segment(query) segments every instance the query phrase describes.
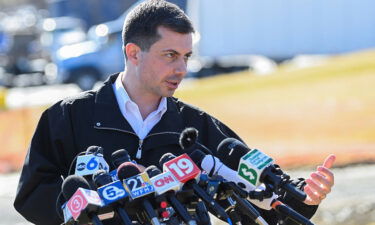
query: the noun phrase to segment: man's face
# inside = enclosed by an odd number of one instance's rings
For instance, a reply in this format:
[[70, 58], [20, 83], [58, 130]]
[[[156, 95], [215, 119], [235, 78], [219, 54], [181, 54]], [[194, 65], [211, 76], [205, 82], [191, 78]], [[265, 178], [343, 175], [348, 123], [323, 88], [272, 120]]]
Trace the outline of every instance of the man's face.
[[150, 47], [149, 51], [141, 51], [137, 68], [136, 75], [139, 82], [139, 88], [143, 89], [141, 93], [155, 97], [168, 97], [172, 96], [187, 72], [187, 61], [192, 52], [192, 34], [181, 34], [170, 30], [164, 27], [159, 27], [158, 32], [161, 38]]

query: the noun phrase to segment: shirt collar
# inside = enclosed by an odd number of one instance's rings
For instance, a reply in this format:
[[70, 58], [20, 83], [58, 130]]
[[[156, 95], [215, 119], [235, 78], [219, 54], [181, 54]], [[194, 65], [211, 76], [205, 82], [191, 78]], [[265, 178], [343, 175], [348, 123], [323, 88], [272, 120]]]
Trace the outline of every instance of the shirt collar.
[[[120, 73], [114, 73], [116, 74], [111, 74], [103, 84], [97, 91], [87, 93], [95, 96], [93, 116], [94, 116], [93, 123], [93, 127], [98, 128], [108, 128], [126, 131], [134, 133], [133, 129], [126, 119], [124, 119], [123, 115], [119, 107], [114, 108], [118, 103], [115, 92], [114, 93], [115, 82], [119, 74]], [[183, 108], [183, 104], [176, 98], [172, 97], [166, 97], [167, 111], [163, 115], [159, 123], [154, 126], [150, 132], [151, 133], [158, 133], [167, 131], [172, 132], [180, 133], [186, 126], [185, 122], [182, 119], [180, 113]]]
[[114, 86], [114, 92], [121, 110], [122, 112], [124, 109], [125, 113], [127, 109], [126, 108], [128, 107], [124, 107], [129, 103], [127, 102], [133, 102], [130, 98], [123, 85], [122, 80], [122, 73], [120, 73], [117, 78], [113, 86]]
[[162, 98], [159, 104], [157, 111], [161, 113], [162, 116], [167, 110], [167, 101], [166, 97], [162, 97]]
[[[122, 82], [122, 79], [123, 73], [120, 73], [117, 78], [114, 84], [114, 88], [115, 94], [121, 110], [127, 110], [125, 106], [130, 103], [135, 104], [137, 104], [133, 101], [132, 101], [127, 92]], [[167, 99], [166, 97], [162, 97], [158, 107], [156, 111], [156, 113], [161, 113], [162, 116], [167, 110]]]

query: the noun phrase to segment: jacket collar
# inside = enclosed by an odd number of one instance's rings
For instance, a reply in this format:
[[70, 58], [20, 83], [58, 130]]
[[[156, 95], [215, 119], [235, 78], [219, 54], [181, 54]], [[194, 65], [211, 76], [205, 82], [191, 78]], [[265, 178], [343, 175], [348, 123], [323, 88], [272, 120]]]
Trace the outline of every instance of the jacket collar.
[[[135, 135], [135, 133], [130, 125], [121, 113], [113, 90], [112, 85], [115, 81], [119, 73], [117, 73], [110, 76], [98, 90], [95, 98], [94, 109], [94, 119], [93, 124], [95, 128], [102, 129], [107, 129], [116, 130], [124, 132], [131, 133]], [[149, 134], [159, 133], [166, 132], [176, 132], [180, 133], [184, 128], [184, 124], [179, 114], [179, 109], [174, 99], [168, 96], [167, 101], [167, 110], [162, 117], [159, 123], [156, 124], [152, 129]]]

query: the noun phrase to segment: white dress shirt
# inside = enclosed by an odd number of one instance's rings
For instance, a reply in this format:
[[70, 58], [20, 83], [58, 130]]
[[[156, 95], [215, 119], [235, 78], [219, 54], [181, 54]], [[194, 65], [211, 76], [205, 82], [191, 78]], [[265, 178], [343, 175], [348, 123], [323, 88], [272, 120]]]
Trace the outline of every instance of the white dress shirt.
[[157, 109], [149, 114], [144, 121], [142, 117], [138, 106], [135, 102], [131, 100], [123, 85], [121, 81], [122, 73], [120, 73], [115, 82], [112, 86], [120, 109], [123, 116], [129, 123], [135, 132], [142, 141], [154, 126], [161, 120], [162, 115], [166, 112], [167, 108], [167, 104], [166, 97], [162, 97], [162, 98]]

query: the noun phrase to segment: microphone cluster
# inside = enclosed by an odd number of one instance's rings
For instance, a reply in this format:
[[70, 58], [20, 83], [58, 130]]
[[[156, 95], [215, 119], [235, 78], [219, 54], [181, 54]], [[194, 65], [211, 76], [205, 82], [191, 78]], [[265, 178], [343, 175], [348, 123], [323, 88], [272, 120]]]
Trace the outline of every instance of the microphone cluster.
[[197, 142], [197, 131], [193, 128], [189, 128], [182, 132], [180, 139], [181, 148], [190, 152], [177, 156], [167, 152], [160, 158], [158, 166], [154, 165], [144, 169], [132, 160], [125, 149], [120, 149], [112, 153], [111, 162], [117, 169], [110, 171], [108, 163], [104, 160], [102, 147], [92, 146], [87, 149], [84, 155], [77, 156], [75, 174], [67, 177], [62, 184], [62, 196], [65, 201], [62, 205], [58, 203], [58, 213], [63, 215], [64, 224], [91, 224], [100, 225], [104, 220], [115, 217], [124, 225], [139, 224], [165, 225], [170, 224], [205, 225], [211, 224], [208, 212], [229, 224], [241, 224], [241, 215], [246, 215], [259, 225], [268, 224], [253, 205], [265, 210], [272, 210], [300, 224], [312, 224], [309, 220], [278, 200], [280, 194], [286, 191], [298, 200], [303, 201], [307, 195], [290, 184], [289, 177], [273, 164], [273, 159], [256, 149], [249, 149], [241, 142], [232, 138], [224, 139], [218, 147], [216, 155], [220, 158], [215, 157], [210, 150]]

